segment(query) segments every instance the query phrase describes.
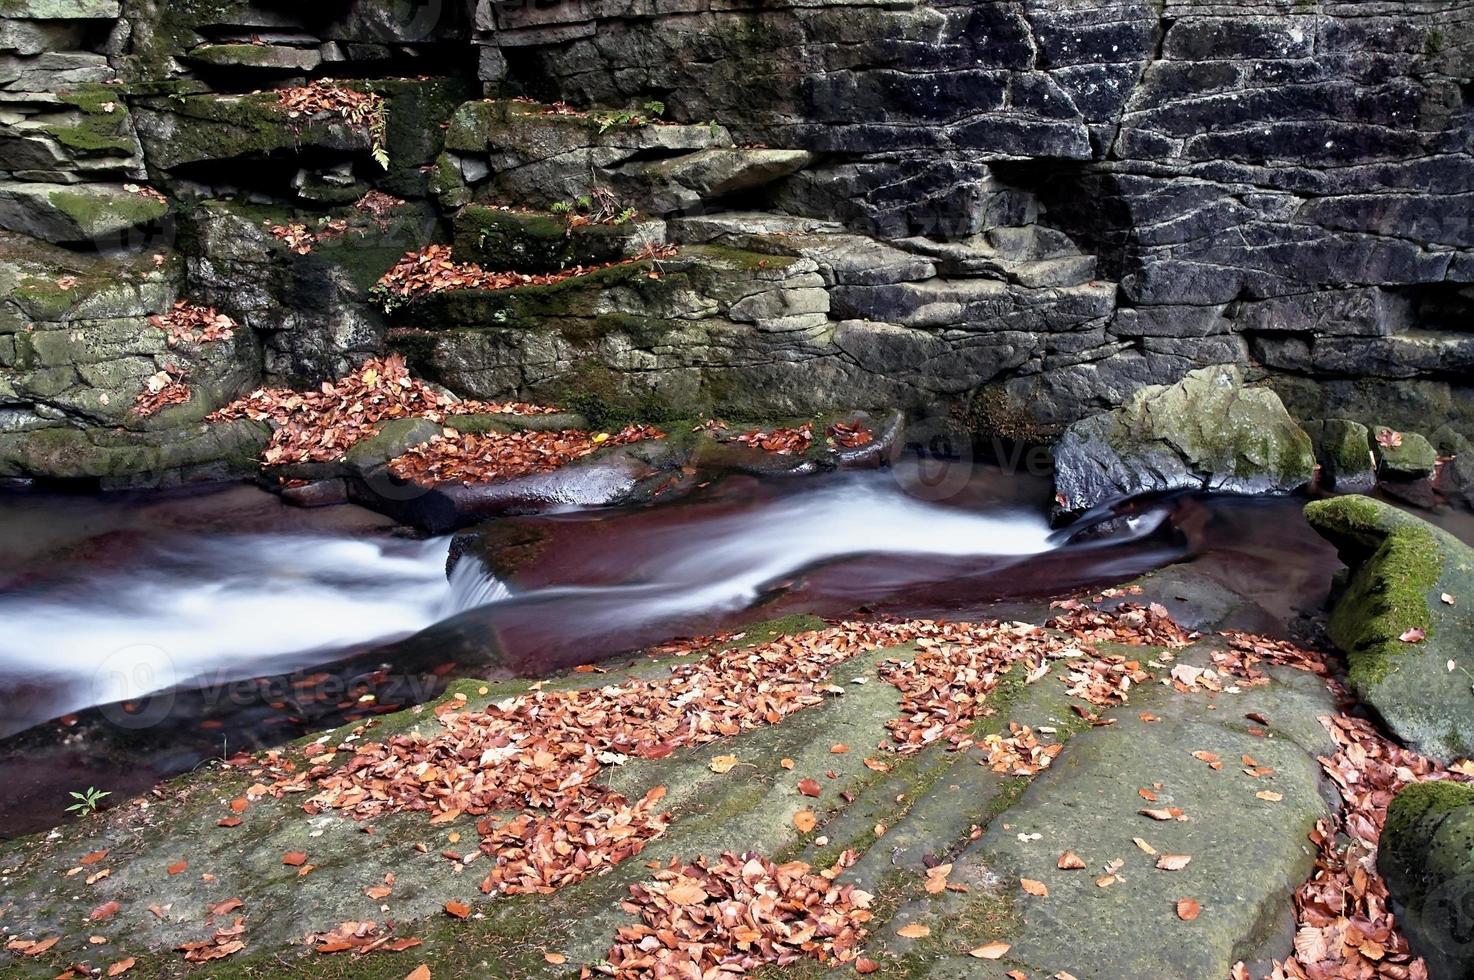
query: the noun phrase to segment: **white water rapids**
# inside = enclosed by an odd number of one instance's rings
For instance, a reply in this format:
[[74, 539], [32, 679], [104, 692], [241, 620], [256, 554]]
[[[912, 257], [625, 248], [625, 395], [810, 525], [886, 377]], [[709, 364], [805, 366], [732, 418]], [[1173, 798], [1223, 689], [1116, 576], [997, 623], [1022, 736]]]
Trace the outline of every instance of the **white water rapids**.
[[653, 527], [634, 555], [590, 551], [596, 585], [569, 583], [518, 596], [486, 575], [475, 560], [461, 560], [449, 580], [444, 572], [449, 538], [412, 541], [383, 537], [233, 533], [165, 535], [120, 565], [0, 595], [0, 689], [23, 692], [28, 704], [0, 723], [0, 737], [49, 717], [182, 685], [220, 683], [318, 665], [414, 632], [469, 609], [516, 599], [590, 599], [599, 610], [591, 628], [657, 621], [682, 614], [746, 608], [773, 586], [803, 570], [858, 554], [1022, 559], [1057, 548], [1043, 514], [1021, 510], [970, 511], [910, 497], [891, 479], [875, 475], [821, 482], [728, 513]]

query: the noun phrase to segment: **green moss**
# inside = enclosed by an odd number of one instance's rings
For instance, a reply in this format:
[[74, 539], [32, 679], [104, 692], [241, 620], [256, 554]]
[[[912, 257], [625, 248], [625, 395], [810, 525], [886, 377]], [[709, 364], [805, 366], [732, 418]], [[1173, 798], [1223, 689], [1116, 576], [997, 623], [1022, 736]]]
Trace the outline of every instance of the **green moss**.
[[49, 194], [49, 202], [73, 220], [83, 232], [90, 235], [103, 234], [118, 228], [142, 225], [163, 217], [169, 211], [167, 202], [137, 194], [100, 194], [66, 190], [60, 190]]
[[1308, 504], [1305, 512], [1310, 524], [1339, 543], [1342, 558], [1352, 569], [1344, 595], [1337, 601], [1329, 622], [1330, 638], [1349, 656], [1351, 684], [1361, 692], [1385, 679], [1401, 656], [1419, 653], [1419, 647], [1399, 640], [1408, 629], [1423, 629], [1430, 640], [1435, 632], [1429, 605], [1443, 569], [1442, 552], [1432, 527], [1366, 496], [1349, 495]]
[[1389, 805], [1382, 836], [1391, 839], [1398, 839], [1430, 815], [1434, 816], [1474, 804], [1474, 786], [1448, 781], [1431, 781], [1411, 784], [1398, 793]]

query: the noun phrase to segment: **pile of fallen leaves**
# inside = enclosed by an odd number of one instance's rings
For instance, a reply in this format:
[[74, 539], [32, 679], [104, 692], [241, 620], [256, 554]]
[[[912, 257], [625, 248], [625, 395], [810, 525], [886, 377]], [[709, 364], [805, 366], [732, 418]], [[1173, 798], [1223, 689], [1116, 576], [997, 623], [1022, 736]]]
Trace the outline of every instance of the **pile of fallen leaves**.
[[736, 435], [731, 441], [781, 455], [804, 454], [813, 444], [813, 428], [810, 422], [797, 427], [791, 428], [756, 429]]
[[760, 855], [725, 853], [715, 860], [699, 858], [687, 865], [677, 861], [655, 874], [652, 882], [633, 885], [622, 909], [642, 920], [638, 925], [621, 927], [600, 971], [620, 978], [711, 977], [743, 975], [764, 966], [785, 966], [807, 958], [830, 964], [857, 961], [873, 896], [851, 884], [835, 884], [846, 860], [819, 874], [806, 863], [797, 861], [779, 865]]
[[[452, 290], [496, 290], [522, 286], [549, 285], [605, 269], [653, 259], [670, 258], [676, 250], [669, 246], [652, 246], [637, 256], [591, 266], [578, 265], [552, 273], [533, 274], [511, 271], [490, 271], [475, 263], [454, 261], [450, 245], [435, 244], [416, 251], [407, 252], [375, 285], [372, 293], [391, 310], [417, 296]], [[650, 276], [659, 278], [658, 270], [651, 269]]]
[[146, 379], [144, 389], [136, 396], [133, 408], [134, 414], [140, 417], [147, 417], [170, 405], [187, 403], [191, 397], [191, 389], [184, 379], [184, 372], [178, 366], [171, 363]]
[[996, 773], [1022, 777], [1031, 777], [1049, 766], [1063, 749], [1063, 743], [1042, 744], [1033, 728], [1010, 721], [1008, 735], [994, 734], [985, 736], [982, 745], [986, 755], [983, 764]]
[[167, 313], [149, 316], [149, 322], [167, 333], [166, 342], [171, 348], [181, 343], [196, 344], [227, 340], [232, 337], [238, 326], [233, 319], [211, 307], [198, 306], [179, 299]]
[[[284, 242], [290, 250], [299, 255], [309, 255], [317, 244], [344, 236], [351, 230], [350, 222], [346, 217], [320, 219], [316, 228], [309, 228], [305, 223], [293, 222], [284, 225], [265, 222], [268, 233], [278, 240]], [[401, 199], [376, 190], [370, 190], [353, 205], [355, 211], [367, 216], [381, 231], [388, 228], [388, 216], [405, 202]]]
[[[724, 423], [716, 420], [709, 420], [702, 426], [722, 441], [734, 442], [780, 455], [800, 455], [809, 451], [814, 442], [813, 423], [792, 427], [759, 428], [731, 434]], [[826, 429], [826, 438], [829, 445], [844, 448], [856, 448], [873, 442], [875, 435], [867, 428], [858, 424], [835, 423]]]
[[1127, 601], [1120, 602], [1112, 611], [1101, 608], [1100, 601], [1126, 594], [1126, 590], [1106, 590], [1088, 602], [1076, 599], [1060, 600], [1051, 603], [1051, 607], [1063, 611], [1046, 623], [1046, 627], [1067, 633], [1084, 642], [1097, 643], [1114, 643], [1137, 646], [1160, 646], [1176, 650], [1196, 640], [1196, 634], [1181, 628], [1171, 617], [1166, 608], [1156, 603], [1145, 606]]
[[874, 441], [874, 435], [868, 428], [860, 424], [834, 423], [827, 429], [827, 437], [832, 444], [841, 448], [852, 449], [867, 445]]
[[357, 955], [381, 951], [386, 952], [399, 952], [421, 945], [422, 941], [418, 938], [395, 936], [391, 925], [383, 925], [370, 921], [345, 921], [327, 933], [316, 933], [308, 935], [308, 943], [316, 952], [325, 954], [349, 951]]
[[441, 423], [449, 415], [491, 413], [529, 415], [555, 413], [554, 408], [517, 403], [491, 403], [457, 400], [410, 375], [402, 357], [393, 355], [368, 361], [355, 372], [333, 383], [324, 382], [318, 391], [299, 392], [288, 389], [260, 389], [210, 414], [211, 421], [245, 418], [270, 422], [275, 430], [262, 458], [267, 465], [335, 460], [356, 443], [376, 433], [379, 422], [414, 416]]
[[336, 115], [351, 126], [367, 133], [370, 138], [372, 156], [387, 171], [389, 162], [385, 145], [385, 99], [377, 93], [350, 89], [326, 80], [317, 80], [304, 85], [277, 90], [278, 97], [289, 118], [294, 119], [329, 114]]
[[963, 644], [921, 636], [916, 642], [921, 652], [911, 660], [890, 660], [880, 666], [880, 677], [900, 690], [902, 716], [886, 724], [902, 753], [914, 752], [944, 739], [961, 749], [974, 743], [969, 732], [977, 720], [993, 713], [985, 700], [1013, 664], [1021, 661], [1028, 667], [1030, 677], [1042, 676], [1051, 659], [1081, 656], [1081, 650], [1038, 628], [1022, 623], [990, 624], [985, 631], [968, 633]]
[[582, 430], [471, 433], [448, 431], [421, 446], [415, 447], [390, 462], [389, 469], [396, 477], [429, 487], [452, 482], [461, 482], [467, 485], [548, 472], [604, 448], [664, 437], [664, 433], [650, 426], [630, 425], [615, 433], [593, 433]]
[[[631, 758], [660, 759], [679, 749], [777, 723], [790, 714], [817, 705], [836, 690], [827, 677], [833, 666], [864, 651], [920, 640], [964, 646], [997, 645], [998, 624], [962, 625], [910, 620], [903, 623], [844, 623], [746, 648], [716, 650], [657, 679], [630, 679], [598, 688], [552, 692], [539, 690], [477, 710], [463, 710], [457, 701], [436, 709], [443, 730], [433, 735], [406, 732], [377, 743], [342, 747], [354, 753], [348, 761], [337, 765], [337, 752], [320, 743], [306, 750], [313, 765], [304, 772], [275, 758], [272, 794], [312, 792], [304, 807], [310, 814], [335, 810], [363, 820], [391, 812], [412, 811], [429, 814], [433, 823], [447, 823], [463, 815], [478, 816], [479, 851], [493, 862], [481, 886], [485, 893], [546, 892], [603, 871], [636, 854], [665, 829], [667, 817], [653, 809], [665, 793], [660, 786], [635, 803], [598, 785], [602, 768]], [[528, 810], [503, 821], [492, 814]], [[454, 856], [467, 864], [479, 854]]]

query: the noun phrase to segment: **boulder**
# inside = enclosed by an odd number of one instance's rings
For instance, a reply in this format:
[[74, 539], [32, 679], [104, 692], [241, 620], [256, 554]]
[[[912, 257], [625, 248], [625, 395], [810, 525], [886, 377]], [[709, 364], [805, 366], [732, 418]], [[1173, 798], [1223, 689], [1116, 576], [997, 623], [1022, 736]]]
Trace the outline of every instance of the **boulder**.
[[1474, 550], [1444, 531], [1390, 505], [1361, 495], [1309, 503], [1305, 515], [1317, 532], [1336, 545], [1348, 569], [1332, 607], [1328, 634], [1349, 659], [1349, 681], [1359, 696], [1377, 710], [1395, 735], [1419, 751], [1445, 762], [1474, 754], [1474, 689], [1471, 684], [1469, 652], [1474, 639]]
[[1414, 953], [1426, 960], [1429, 977], [1474, 977], [1474, 846], [1474, 786], [1442, 781], [1409, 784], [1390, 804], [1378, 851], [1378, 867], [1388, 887], [1399, 927], [1407, 937]]
[[1416, 432], [1396, 433], [1385, 426], [1379, 427], [1375, 447], [1379, 474], [1386, 478], [1396, 480], [1415, 480], [1426, 479], [1433, 474], [1437, 461], [1437, 452], [1427, 438]]
[[1352, 420], [1340, 419], [1326, 419], [1307, 423], [1305, 429], [1313, 443], [1323, 482], [1328, 487], [1342, 493], [1361, 493], [1370, 490], [1376, 483], [1375, 459], [1371, 450], [1370, 432], [1366, 426]]
[[1265, 388], [1246, 387], [1238, 366], [1220, 365], [1193, 371], [1175, 385], [1142, 387], [1119, 408], [1070, 425], [1054, 448], [1055, 482], [1062, 511], [1081, 512], [1125, 495], [1191, 489], [1238, 493], [1289, 493], [1310, 482], [1316, 462], [1310, 437], [1291, 419], [1277, 395]]
[[102, 242], [121, 238], [132, 230], [162, 219], [170, 209], [167, 201], [131, 191], [120, 185], [94, 184], [71, 186], [58, 184], [0, 181], [0, 228], [59, 243]]

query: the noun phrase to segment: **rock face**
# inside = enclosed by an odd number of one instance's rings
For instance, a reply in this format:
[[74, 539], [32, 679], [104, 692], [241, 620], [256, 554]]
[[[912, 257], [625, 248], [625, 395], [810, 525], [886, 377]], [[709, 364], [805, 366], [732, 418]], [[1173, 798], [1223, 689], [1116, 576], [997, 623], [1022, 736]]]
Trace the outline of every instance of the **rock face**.
[[1418, 751], [1446, 762], [1474, 754], [1474, 694], [1468, 674], [1462, 672], [1474, 635], [1470, 596], [1474, 596], [1474, 551], [1445, 532], [1387, 504], [1359, 495], [1308, 504], [1305, 515], [1318, 532], [1336, 545], [1349, 571], [1333, 604], [1329, 630], [1332, 640], [1350, 659], [1350, 682], [1360, 697], [1375, 707], [1393, 731]]
[[[630, 926], [629, 891], [672, 860], [746, 852], [827, 868], [846, 852], [837, 882], [877, 896], [863, 949], [887, 976], [1004, 978], [1006, 972], [1108, 977], [1216, 977], [1244, 959], [1257, 977], [1293, 949], [1292, 895], [1309, 874], [1315, 849], [1307, 836], [1330, 812], [1317, 756], [1335, 751], [1320, 717], [1336, 710], [1325, 684], [1311, 673], [1274, 668], [1233, 694], [1147, 683], [1132, 688], [1128, 705], [1082, 701], [1066, 679], [1078, 648], [1039, 667], [1015, 663], [986, 696], [988, 713], [963, 723], [964, 744], [956, 749], [945, 736], [905, 754], [887, 748], [908, 710], [889, 680], [896, 666], [937, 655], [926, 646], [902, 643], [860, 653], [829, 671], [817, 661], [805, 669], [826, 692], [800, 710], [707, 744], [617, 755], [591, 778], [633, 801], [656, 789], [670, 827], [624, 859], [599, 855], [591, 876], [557, 874], [532, 894], [481, 894], [475, 886], [502, 857], [476, 843], [504, 814], [477, 821], [476, 811], [380, 813], [369, 826], [334, 808], [302, 812], [311, 791], [274, 796], [247, 787], [274, 780], [257, 767], [203, 769], [168, 784], [159, 794], [0, 848], [6, 875], [7, 929], [19, 938], [60, 936], [53, 950], [31, 959], [0, 952], [17, 976], [55, 976], [58, 964], [127, 954], [163, 976], [190, 969], [171, 948], [230, 924], [204, 922], [206, 909], [239, 898], [250, 940], [220, 965], [275, 978], [326, 969], [399, 977], [424, 961], [438, 978], [492, 970], [549, 979], [603, 960], [618, 930]], [[613, 688], [607, 675], [572, 672], [539, 682], [454, 679], [440, 704], [388, 715], [322, 737], [329, 766], [343, 766], [366, 745], [406, 733], [432, 740], [454, 721], [446, 713]], [[380, 923], [389, 913], [402, 936], [423, 940], [412, 952], [323, 955], [301, 940], [345, 921]], [[1185, 648], [1121, 647], [1153, 673], [1210, 667], [1223, 648], [1216, 636]], [[991, 748], [1013, 737], [1010, 723], [1026, 726], [1055, 754], [1047, 768], [990, 761]], [[797, 618], [746, 629], [737, 646], [777, 641], [761, 651], [775, 662], [819, 622]], [[670, 661], [641, 656], [616, 668], [619, 686], [662, 682], [703, 653]], [[107, 925], [108, 952], [90, 951], [88, 910], [115, 899], [121, 908]], [[106, 849], [88, 874], [108, 870], [89, 887], [65, 872], [83, 855]], [[1145, 581], [1146, 601], [1171, 600], [1183, 586]], [[1173, 912], [1182, 897], [1196, 895], [1204, 914], [1192, 923]], [[1178, 808], [1184, 819], [1152, 820], [1138, 811], [1145, 805]], [[303, 877], [282, 861], [298, 851], [317, 870]], [[476, 912], [462, 922], [446, 916], [446, 902], [465, 902]], [[785, 967], [804, 977], [831, 970], [806, 959]], [[966, 951], [1001, 941], [1002, 959], [979, 959]], [[298, 744], [281, 753], [303, 772], [310, 767]], [[1255, 733], [1245, 712], [1272, 717], [1272, 729]], [[1191, 858], [1175, 870], [1159, 870], [1160, 854]], [[1251, 779], [1237, 764], [1248, 753], [1264, 773]], [[587, 832], [594, 841], [608, 820], [588, 816]], [[946, 889], [924, 885], [942, 863]], [[1058, 864], [1067, 849], [1083, 860], [1074, 870]], [[1145, 804], [1137, 788], [1154, 787], [1160, 803]], [[166, 873], [185, 854], [189, 873]], [[937, 675], [939, 698], [957, 690]], [[245, 804], [233, 819], [230, 799]]]
[[1272, 390], [1246, 387], [1236, 366], [1217, 366], [1194, 371], [1176, 385], [1145, 387], [1130, 397], [1121, 408], [1078, 422], [1067, 429], [1054, 448], [1059, 508], [1070, 513], [1087, 510], [1122, 496], [1194, 488], [1241, 493], [1288, 493], [1310, 482], [1316, 464], [1310, 438], [1292, 420]]
[[1409, 785], [1390, 804], [1378, 852], [1378, 868], [1387, 883], [1399, 925], [1419, 954], [1427, 960], [1429, 976], [1454, 978], [1474, 975], [1474, 845], [1474, 786], [1445, 782], [1432, 782]]
[[[975, 428], [1022, 439], [1051, 439], [1072, 423], [1209, 365], [1235, 364], [1279, 393], [1294, 416], [1473, 435], [1474, 159], [1470, 154], [1474, 15], [1465, 0], [1214, 4], [1117, 0], [1088, 9], [1060, 0], [983, 0], [977, 3], [706, 2], [638, 10], [607, 0], [558, 5], [342, 0], [297, 7], [259, 0], [180, 4], [153, 0], [19, 1], [0, 7], [0, 228], [85, 251], [184, 255], [183, 295], [216, 305], [257, 334], [241, 374], [310, 385], [397, 345], [419, 370], [467, 393], [531, 399], [578, 388], [613, 412], [702, 410], [767, 416], [855, 407], [963, 417]], [[454, 304], [385, 313], [370, 297], [370, 286], [403, 251], [454, 238], [456, 260], [532, 274], [674, 249], [679, 288], [634, 290], [589, 279], [508, 325], [439, 314]], [[308, 254], [268, 239], [271, 226], [322, 230], [372, 190], [404, 200], [414, 224], [315, 243]], [[290, 110], [273, 89], [317, 82], [330, 96]]]

